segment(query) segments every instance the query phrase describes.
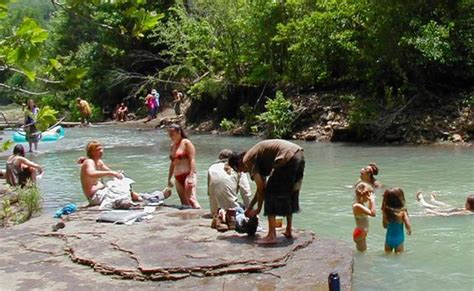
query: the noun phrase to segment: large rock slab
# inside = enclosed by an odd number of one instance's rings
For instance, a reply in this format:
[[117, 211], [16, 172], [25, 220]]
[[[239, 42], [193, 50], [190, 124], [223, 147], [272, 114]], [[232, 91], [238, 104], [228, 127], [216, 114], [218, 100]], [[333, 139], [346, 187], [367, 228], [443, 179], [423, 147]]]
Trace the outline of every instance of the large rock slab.
[[34, 219], [24, 224], [0, 231], [0, 280], [4, 289], [66, 289], [83, 290], [111, 288], [115, 289], [148, 289], [165, 288], [207, 290], [261, 290], [287, 289], [308, 290], [327, 290], [327, 277], [331, 271], [338, 270], [343, 290], [351, 289], [353, 258], [352, 248], [344, 242], [326, 239], [307, 231], [296, 231], [297, 239], [289, 240], [281, 236], [277, 244], [270, 246], [259, 246], [255, 242], [264, 232], [251, 237], [231, 231], [220, 233], [209, 227], [210, 219], [203, 218], [205, 210], [180, 210], [169, 207], [161, 207], [156, 210], [152, 219], [125, 225], [95, 222], [100, 212], [94, 209], [82, 210], [67, 217], [65, 228], [53, 233], [51, 227], [59, 220], [44, 216]]

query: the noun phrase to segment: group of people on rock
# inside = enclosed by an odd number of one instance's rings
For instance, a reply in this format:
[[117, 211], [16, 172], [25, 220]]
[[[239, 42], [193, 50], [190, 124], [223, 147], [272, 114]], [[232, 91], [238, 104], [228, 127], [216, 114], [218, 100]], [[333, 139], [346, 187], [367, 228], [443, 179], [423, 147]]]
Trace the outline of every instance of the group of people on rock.
[[[287, 216], [287, 227], [283, 235], [288, 238], [292, 238], [292, 214], [299, 211], [299, 195], [305, 164], [303, 150], [299, 145], [283, 140], [266, 140], [258, 143], [247, 151], [240, 153], [235, 153], [229, 150], [221, 151], [219, 161], [209, 167], [208, 174], [208, 191], [213, 224], [217, 224], [219, 209], [227, 212], [228, 221], [235, 222], [237, 213], [246, 218], [243, 223], [250, 221], [255, 222], [264, 205], [264, 214], [268, 216], [268, 235], [258, 242], [268, 244], [277, 242], [276, 227], [276, 216]], [[169, 138], [171, 139], [167, 189], [175, 188], [182, 205], [189, 208], [202, 208], [196, 197], [197, 174], [196, 167], [196, 152], [194, 146], [181, 126], [177, 124], [171, 124], [167, 129]], [[109, 195], [117, 194], [115, 189], [110, 189], [99, 180], [104, 177], [124, 178], [121, 172], [112, 170], [102, 161], [103, 149], [102, 145], [96, 141], [90, 141], [86, 147], [87, 157], [82, 158], [78, 161], [81, 165], [81, 182], [84, 193], [91, 205], [97, 205]], [[245, 174], [247, 171], [256, 184], [257, 188], [255, 195], [251, 198], [249, 181]], [[242, 192], [245, 204], [241, 205], [237, 202], [237, 192]], [[138, 202], [140, 198], [135, 192], [123, 193]], [[165, 192], [165, 198], [171, 195], [171, 191]]]
[[[366, 240], [369, 226], [368, 217], [376, 217], [376, 209], [374, 189], [384, 187], [381, 183], [376, 180], [374, 176], [378, 174], [378, 168], [375, 163], [371, 163], [366, 167], [362, 168], [360, 172], [360, 177], [354, 186], [355, 192], [355, 197], [352, 209], [356, 225], [353, 232], [353, 239], [356, 245], [357, 250], [362, 252], [367, 249], [367, 244]], [[382, 215], [382, 225], [386, 229], [385, 244], [384, 248], [386, 252], [394, 252], [399, 253], [404, 251], [404, 228], [406, 228], [406, 233], [411, 236], [412, 228], [408, 213], [404, 192], [401, 188], [389, 188], [384, 191], [381, 207]], [[474, 195], [468, 195], [464, 209], [454, 208], [447, 204], [436, 200], [432, 193], [431, 204], [425, 201], [420, 190], [416, 195], [417, 200], [420, 206], [426, 209], [428, 213], [445, 216], [474, 213]]]

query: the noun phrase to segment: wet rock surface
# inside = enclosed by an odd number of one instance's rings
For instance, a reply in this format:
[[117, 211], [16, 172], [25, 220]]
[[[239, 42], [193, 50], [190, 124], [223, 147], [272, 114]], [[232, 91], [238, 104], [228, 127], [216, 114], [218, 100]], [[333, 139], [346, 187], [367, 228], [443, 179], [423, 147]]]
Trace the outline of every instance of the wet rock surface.
[[95, 222], [100, 212], [94, 209], [84, 209], [65, 218], [65, 227], [54, 232], [51, 227], [60, 221], [44, 215], [12, 228], [0, 230], [0, 278], [4, 289], [72, 289], [76, 290], [112, 288], [117, 289], [148, 289], [165, 288], [209, 290], [221, 289], [226, 290], [286, 289], [311, 290], [327, 290], [327, 278], [330, 272], [337, 270], [341, 278], [342, 291], [351, 289], [353, 258], [352, 247], [345, 242], [326, 239], [307, 231], [296, 231], [297, 238], [289, 240], [280, 235], [276, 245], [264, 246], [256, 244], [256, 240], [266, 232], [259, 232], [253, 238], [233, 231], [220, 233], [209, 227], [212, 220], [204, 218], [205, 210], [180, 210], [170, 207], [159, 207], [153, 214], [153, 218], [129, 225], [123, 225]]

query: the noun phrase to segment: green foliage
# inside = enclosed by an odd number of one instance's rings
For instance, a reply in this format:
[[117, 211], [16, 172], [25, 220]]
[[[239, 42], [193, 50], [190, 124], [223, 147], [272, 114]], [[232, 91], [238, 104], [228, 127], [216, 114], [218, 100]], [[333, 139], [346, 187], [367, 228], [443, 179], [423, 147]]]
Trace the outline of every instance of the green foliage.
[[40, 190], [36, 184], [29, 183], [26, 187], [22, 188], [17, 187], [13, 190], [17, 193], [20, 205], [25, 211], [24, 215], [19, 222], [23, 222], [28, 220], [35, 214], [42, 210], [42, 198]]
[[56, 95], [43, 95], [45, 96], [41, 96], [38, 100], [38, 104], [40, 104], [40, 108], [42, 104], [47, 105], [54, 109], [58, 111], [66, 109], [68, 105], [68, 103], [65, 99], [60, 96]]
[[11, 205], [10, 200], [7, 196], [7, 198], [4, 198], [2, 202], [2, 212], [0, 213], [3, 225], [3, 226], [7, 226], [13, 215], [13, 211]]
[[191, 87], [189, 91], [189, 95], [194, 99], [201, 100], [203, 96], [209, 96], [215, 98], [221, 98], [225, 99], [224, 93], [226, 88], [222, 80], [211, 78], [205, 78], [199, 82], [198, 82]]
[[295, 116], [294, 112], [292, 110], [292, 106], [291, 102], [285, 99], [281, 91], [277, 91], [275, 99], [268, 99], [265, 105], [266, 110], [267, 111], [257, 116], [257, 120], [265, 122], [267, 126], [268, 132], [269, 137], [276, 138], [282, 138], [286, 137], [290, 134], [292, 129]]
[[359, 97], [353, 97], [350, 103], [349, 118], [349, 123], [350, 127], [356, 131], [358, 136], [361, 137], [365, 129], [366, 129], [372, 124], [376, 122], [379, 116], [379, 111], [374, 100], [366, 99]]
[[303, 1], [293, 1], [288, 9], [290, 17], [288, 23], [278, 23], [278, 33], [273, 40], [288, 47], [287, 66], [290, 72], [284, 79], [293, 83], [304, 84], [324, 83], [341, 77], [350, 73], [350, 69], [360, 52], [358, 40], [360, 33], [364, 31], [364, 16], [357, 3], [350, 1], [328, 1], [320, 2], [301, 16], [302, 8], [308, 4]]
[[234, 122], [225, 118], [224, 117], [221, 121], [219, 126], [220, 126], [222, 130], [227, 131], [228, 131], [232, 130], [236, 128], [236, 126]]
[[19, 27], [13, 33], [13, 35], [8, 36], [0, 41], [0, 63], [3, 63], [9, 66], [18, 67], [31, 82], [36, 79], [36, 72], [33, 66], [40, 58], [41, 46], [46, 40], [48, 36], [48, 32], [40, 27], [38, 25], [35, 20], [25, 17]]
[[449, 41], [449, 35], [454, 26], [454, 22], [450, 22], [446, 25], [441, 25], [432, 20], [425, 25], [420, 26], [413, 23], [411, 25], [415, 27], [419, 26], [419, 30], [420, 30], [417, 36], [409, 38], [402, 38], [407, 44], [412, 45], [428, 60], [437, 61], [444, 64], [452, 53]]
[[0, 147], [0, 152], [3, 152], [8, 150], [14, 143], [12, 140], [8, 140], [4, 142], [3, 142]]
[[[352, 113], [354, 125], [364, 120], [374, 120], [373, 112], [394, 108], [406, 102], [405, 98], [420, 94], [426, 103], [442, 98], [440, 92], [469, 89], [472, 82], [474, 59], [473, 1], [411, 1], [369, 0], [365, 1], [343, 0], [312, 1], [304, 0], [270, 1], [243, 1], [209, 0], [187, 1], [65, 0], [53, 6], [50, 1], [32, 0], [19, 0], [14, 4], [6, 0], [0, 0], [0, 67], [9, 69], [0, 71], [0, 84], [48, 93], [42, 103], [62, 111], [78, 96], [88, 96], [91, 105], [95, 104], [94, 118], [99, 118], [99, 106], [116, 104], [124, 98], [136, 96], [154, 86], [166, 88], [171, 86], [187, 92], [196, 101], [214, 99], [243, 100], [251, 106], [255, 104], [258, 89], [314, 89], [346, 86], [364, 92], [357, 102], [371, 106], [355, 106]], [[256, 120], [244, 112], [247, 128], [255, 126]], [[247, 87], [249, 96], [235, 96]], [[12, 99], [24, 98], [23, 93], [17, 93]], [[69, 106], [75, 119], [75, 106]], [[45, 78], [61, 82], [43, 82]]]
[[41, 107], [39, 112], [36, 118], [35, 125], [36, 123], [36, 128], [40, 131], [45, 131], [52, 125], [57, 122], [57, 120], [56, 116], [58, 112], [50, 107], [50, 106], [46, 105], [46, 106]]

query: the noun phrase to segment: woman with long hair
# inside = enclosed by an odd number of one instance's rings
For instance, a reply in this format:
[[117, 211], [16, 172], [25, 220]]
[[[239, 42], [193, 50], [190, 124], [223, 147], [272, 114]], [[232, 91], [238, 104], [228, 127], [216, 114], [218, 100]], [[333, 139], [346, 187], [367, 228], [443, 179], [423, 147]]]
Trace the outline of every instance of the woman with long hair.
[[174, 177], [176, 186], [176, 190], [180, 198], [182, 205], [194, 208], [202, 208], [196, 198], [196, 187], [197, 181], [195, 155], [195, 148], [180, 125], [176, 124], [171, 124], [168, 128], [168, 134], [172, 142], [170, 153], [170, 164], [168, 178], [168, 187], [173, 187], [173, 183], [171, 182], [171, 178]]

